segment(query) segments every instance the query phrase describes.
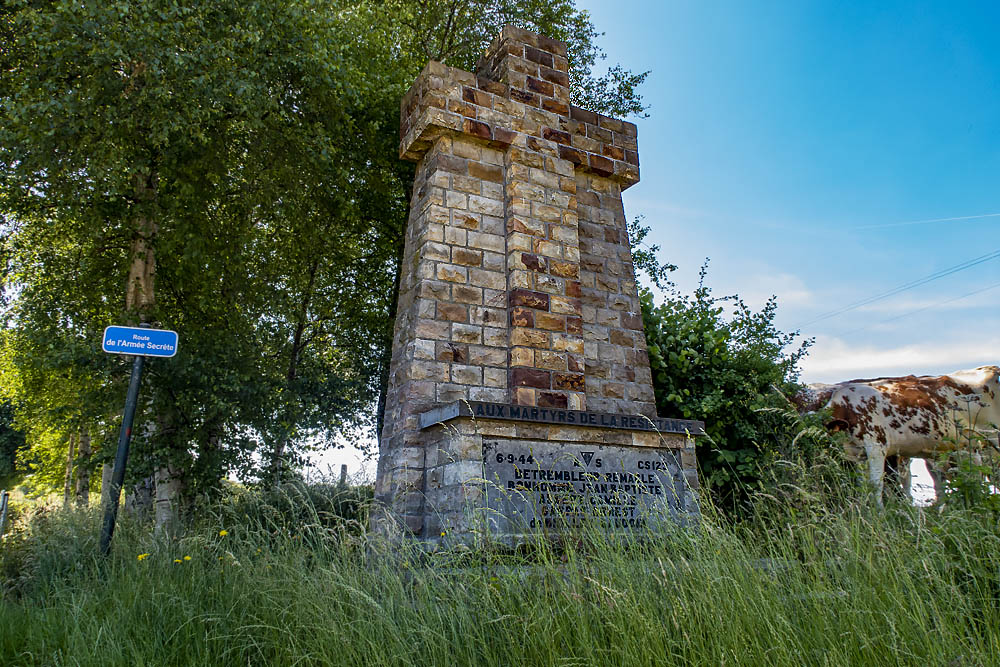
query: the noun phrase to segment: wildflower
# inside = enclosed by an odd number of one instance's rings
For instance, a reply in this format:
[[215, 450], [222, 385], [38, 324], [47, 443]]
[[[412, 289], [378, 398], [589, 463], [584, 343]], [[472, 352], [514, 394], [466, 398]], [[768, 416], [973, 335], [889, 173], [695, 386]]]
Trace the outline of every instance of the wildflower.
[[186, 554], [183, 558], [184, 561], [189, 561], [191, 560], [191, 556], [187, 555]]
[[176, 564], [179, 564], [183, 562], [181, 559], [175, 559], [172, 561]]
[[148, 553], [142, 553], [137, 555], [137, 560], [141, 562], [142, 561], [147, 558], [150, 554]]
[[228, 531], [224, 529], [219, 531], [219, 536], [224, 537], [228, 535]]
[[440, 536], [443, 537], [447, 534], [446, 533], [445, 531], [441, 531]]

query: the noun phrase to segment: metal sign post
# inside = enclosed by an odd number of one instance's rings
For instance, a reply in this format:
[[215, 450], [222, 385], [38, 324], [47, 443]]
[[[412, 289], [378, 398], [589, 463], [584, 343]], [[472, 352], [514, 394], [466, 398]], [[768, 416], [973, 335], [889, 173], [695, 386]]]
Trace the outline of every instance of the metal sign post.
[[123, 485], [130, 441], [145, 356], [173, 357], [176, 353], [178, 340], [177, 332], [151, 329], [146, 325], [140, 325], [140, 328], [124, 327], [109, 327], [105, 330], [102, 346], [103, 350], [110, 353], [135, 355], [113, 469], [110, 489], [100, 539], [100, 551], [102, 555], [108, 555], [116, 521], [121, 491]]

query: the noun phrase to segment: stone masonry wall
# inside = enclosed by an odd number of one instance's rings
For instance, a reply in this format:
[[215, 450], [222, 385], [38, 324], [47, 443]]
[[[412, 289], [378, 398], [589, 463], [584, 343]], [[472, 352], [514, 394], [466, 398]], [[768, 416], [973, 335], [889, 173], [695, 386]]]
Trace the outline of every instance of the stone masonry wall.
[[418, 162], [406, 238], [376, 492], [376, 496], [415, 534], [426, 533], [428, 471], [439, 464], [428, 458], [429, 434], [420, 432], [417, 416], [438, 404], [464, 399], [544, 407], [603, 410], [655, 416], [655, 405], [620, 191], [639, 181], [636, 126], [570, 106], [566, 44], [507, 25], [487, 51], [474, 74], [430, 61], [401, 103], [400, 156]]

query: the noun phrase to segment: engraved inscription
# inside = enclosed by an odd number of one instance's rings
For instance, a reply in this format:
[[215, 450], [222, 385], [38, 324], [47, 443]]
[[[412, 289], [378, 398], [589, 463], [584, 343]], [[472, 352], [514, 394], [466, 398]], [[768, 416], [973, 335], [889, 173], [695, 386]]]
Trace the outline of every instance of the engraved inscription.
[[483, 449], [487, 499], [492, 529], [501, 533], [514, 534], [537, 529], [563, 530], [586, 521], [596, 520], [616, 530], [634, 530], [667, 522], [683, 522], [685, 515], [692, 511], [693, 498], [686, 491], [678, 459], [673, 451], [662, 448], [645, 448], [502, 440], [484, 441]]
[[699, 436], [703, 434], [704, 425], [702, 421], [659, 418], [651, 419], [642, 415], [623, 413], [619, 414], [552, 408], [472, 401], [459, 401], [421, 415], [421, 429], [460, 416], [576, 426], [584, 426], [630, 430], [656, 431], [663, 433], [677, 433]]

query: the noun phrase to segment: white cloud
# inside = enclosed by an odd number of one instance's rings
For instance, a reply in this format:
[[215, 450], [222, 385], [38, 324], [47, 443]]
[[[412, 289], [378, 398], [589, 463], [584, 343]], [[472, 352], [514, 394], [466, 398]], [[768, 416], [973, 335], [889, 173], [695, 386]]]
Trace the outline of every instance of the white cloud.
[[819, 336], [808, 356], [802, 363], [802, 378], [808, 382], [836, 382], [863, 376], [887, 376], [913, 374], [938, 374], [1000, 362], [1000, 336], [986, 336], [978, 340], [932, 341], [885, 347], [870, 345], [851, 345], [837, 337]]
[[741, 278], [737, 291], [746, 303], [753, 308], [759, 308], [773, 295], [777, 295], [779, 307], [797, 307], [811, 305], [814, 300], [814, 293], [808, 289], [802, 279], [790, 273], [761, 273], [747, 277]]

